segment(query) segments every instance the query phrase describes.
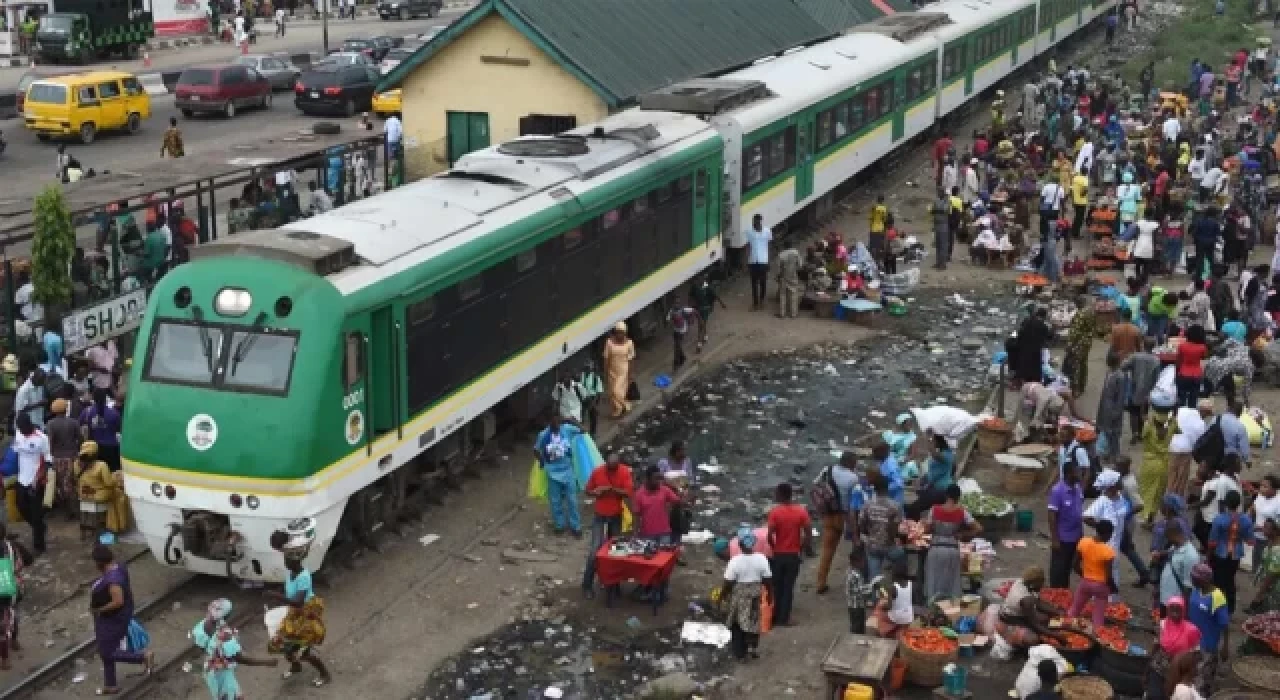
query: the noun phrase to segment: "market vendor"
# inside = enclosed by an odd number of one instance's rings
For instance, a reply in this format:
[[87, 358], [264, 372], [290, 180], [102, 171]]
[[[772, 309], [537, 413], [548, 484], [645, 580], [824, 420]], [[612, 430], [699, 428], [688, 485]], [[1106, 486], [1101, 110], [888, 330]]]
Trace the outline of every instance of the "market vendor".
[[886, 638], [894, 638], [902, 630], [911, 625], [914, 619], [914, 611], [912, 603], [912, 583], [909, 578], [905, 561], [899, 561], [891, 567], [889, 577], [881, 582], [876, 594], [876, 602], [873, 612], [879, 636]]
[[910, 456], [911, 448], [917, 439], [917, 435], [912, 429], [911, 424], [913, 419], [911, 413], [902, 413], [895, 418], [895, 428], [882, 432], [882, 438], [889, 447], [896, 460], [903, 470], [903, 481], [908, 481], [918, 475], [918, 469]]
[[1022, 401], [1017, 423], [1029, 432], [1050, 427], [1058, 423], [1060, 418], [1074, 419], [1080, 415], [1074, 403], [1074, 395], [1069, 387], [1061, 384], [1047, 385], [1037, 382], [1027, 382], [1022, 389]]
[[919, 431], [943, 437], [952, 449], [957, 448], [960, 440], [976, 429], [980, 419], [964, 410], [947, 405], [939, 405], [926, 408], [911, 408], [910, 412]]
[[1260, 571], [1261, 578], [1254, 601], [1248, 606], [1248, 612], [1253, 614], [1280, 610], [1280, 524], [1275, 519], [1269, 518], [1263, 522], [1262, 530], [1266, 543]]
[[1167, 614], [1160, 622], [1157, 643], [1151, 654], [1146, 676], [1149, 699], [1154, 700], [1164, 700], [1165, 678], [1169, 673], [1173, 660], [1188, 652], [1195, 653], [1200, 643], [1200, 630], [1186, 618], [1186, 602], [1181, 596], [1175, 596], [1169, 600], [1166, 606]]
[[958, 485], [953, 483], [945, 489], [945, 502], [929, 509], [924, 516], [923, 521], [926, 532], [932, 534], [931, 544], [925, 560], [925, 599], [932, 600], [939, 596], [957, 599], [962, 593], [962, 559], [959, 547], [960, 542], [971, 539], [982, 532], [982, 528], [965, 507], [959, 503], [962, 493]]
[[930, 441], [932, 449], [926, 472], [921, 478], [916, 501], [905, 508], [907, 517], [914, 520], [919, 520], [924, 512], [931, 507], [945, 501], [947, 487], [954, 485], [955, 452], [945, 437], [926, 430], [926, 439]]
[[1041, 644], [1044, 638], [1061, 638], [1061, 634], [1051, 630], [1048, 626], [1049, 620], [1056, 612], [1039, 599], [1039, 593], [1045, 583], [1045, 572], [1041, 567], [1033, 566], [1025, 569], [1020, 579], [1014, 582], [999, 609], [996, 625], [996, 630], [1003, 639], [1016, 648], [1026, 649]]

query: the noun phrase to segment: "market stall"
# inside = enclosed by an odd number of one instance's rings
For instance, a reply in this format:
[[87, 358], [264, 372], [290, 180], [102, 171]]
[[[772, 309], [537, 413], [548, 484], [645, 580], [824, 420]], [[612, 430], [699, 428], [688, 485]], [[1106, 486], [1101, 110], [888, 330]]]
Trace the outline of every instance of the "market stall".
[[651, 591], [650, 599], [656, 616], [659, 606], [666, 600], [669, 581], [679, 558], [679, 546], [660, 546], [652, 539], [619, 537], [606, 541], [596, 552], [596, 574], [606, 592], [606, 606], [610, 607], [621, 592], [621, 585], [626, 582], [633, 582]]

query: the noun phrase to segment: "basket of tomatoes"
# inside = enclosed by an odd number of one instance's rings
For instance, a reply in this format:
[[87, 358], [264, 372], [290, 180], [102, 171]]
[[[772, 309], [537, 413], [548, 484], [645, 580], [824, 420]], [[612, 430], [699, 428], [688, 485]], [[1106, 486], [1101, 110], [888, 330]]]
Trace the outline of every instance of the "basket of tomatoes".
[[1280, 611], [1273, 611], [1252, 616], [1245, 621], [1242, 627], [1244, 632], [1249, 636], [1268, 646], [1275, 653], [1280, 654]]
[[[1129, 606], [1123, 602], [1113, 602], [1107, 604], [1105, 614], [1106, 621], [1120, 627], [1126, 627], [1132, 618], [1132, 612]], [[1082, 616], [1088, 618], [1092, 616], [1095, 601], [1093, 600], [1086, 604], [1082, 612]]]
[[1050, 588], [1046, 587], [1041, 589], [1039, 595], [1039, 599], [1050, 608], [1060, 613], [1065, 613], [1070, 607], [1072, 600], [1072, 594], [1071, 590], [1063, 588]]
[[911, 683], [923, 687], [937, 687], [943, 684], [943, 668], [957, 659], [959, 646], [956, 640], [947, 638], [937, 628], [923, 627], [912, 627], [903, 632], [900, 638], [900, 655], [907, 665], [906, 677]]
[[1078, 666], [1082, 664], [1086, 665], [1091, 661], [1097, 650], [1097, 643], [1090, 637], [1080, 632], [1069, 630], [1063, 630], [1056, 633], [1056, 637], [1050, 636], [1044, 637], [1044, 642], [1059, 651], [1063, 658], [1074, 665]]

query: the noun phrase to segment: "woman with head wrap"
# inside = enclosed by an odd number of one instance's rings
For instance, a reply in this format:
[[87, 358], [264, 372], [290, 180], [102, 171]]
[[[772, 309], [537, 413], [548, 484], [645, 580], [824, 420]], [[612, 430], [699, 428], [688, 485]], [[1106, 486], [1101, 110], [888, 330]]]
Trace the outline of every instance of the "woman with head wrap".
[[630, 402], [627, 396], [631, 380], [631, 364], [635, 357], [635, 350], [633, 342], [628, 336], [626, 322], [618, 321], [604, 343], [602, 365], [605, 371], [605, 387], [611, 406], [611, 416], [616, 419], [630, 410]]
[[754, 658], [758, 658], [757, 648], [759, 643], [762, 595], [766, 589], [772, 598], [772, 575], [768, 559], [753, 550], [757, 535], [749, 528], [744, 527], [739, 531], [737, 539], [742, 553], [733, 557], [725, 569], [721, 600], [727, 601], [727, 613], [726, 622], [731, 632], [732, 653], [739, 660], [745, 660], [749, 654]]
[[913, 415], [909, 412], [905, 412], [898, 415], [895, 420], [895, 425], [893, 429], [884, 431], [882, 437], [885, 443], [889, 445], [892, 452], [899, 463], [905, 467], [910, 460], [911, 447], [917, 441], [917, 436], [913, 428]]
[[242, 700], [246, 697], [240, 688], [236, 675], [236, 667], [241, 664], [252, 666], [278, 666], [278, 659], [257, 659], [243, 653], [237, 631], [226, 622], [233, 608], [231, 602], [225, 599], [218, 599], [209, 604], [206, 617], [195, 625], [190, 635], [195, 645], [207, 654], [203, 669], [204, 678], [213, 700]]
[[1147, 674], [1148, 700], [1166, 700], [1164, 680], [1168, 677], [1173, 661], [1184, 655], [1189, 655], [1193, 672], [1196, 665], [1200, 636], [1199, 629], [1186, 619], [1186, 603], [1180, 595], [1168, 601], [1166, 617], [1159, 623], [1157, 644], [1151, 653]]
[[287, 573], [283, 594], [267, 591], [267, 596], [288, 606], [289, 610], [269, 644], [269, 651], [283, 653], [291, 668], [284, 673], [286, 678], [301, 672], [301, 662], [306, 660], [320, 675], [312, 684], [318, 687], [327, 684], [331, 679], [328, 669], [315, 652], [315, 647], [323, 643], [327, 630], [323, 619], [325, 602], [314, 591], [311, 572], [303, 566], [303, 561], [309, 552], [312, 537], [304, 535], [292, 535], [284, 531], [276, 531], [269, 537], [272, 548], [282, 553]]
[[[1105, 469], [1095, 478], [1094, 487], [1101, 493], [1084, 512], [1084, 523], [1096, 527], [1098, 523], [1104, 520], [1111, 522], [1113, 527], [1107, 543], [1115, 553], [1120, 553], [1125, 523], [1131, 506], [1121, 493], [1121, 474], [1113, 469]], [[1119, 580], [1118, 560], [1114, 560], [1113, 565], [1114, 582]]]
[[[1175, 411], [1162, 411], [1153, 409], [1149, 412], [1141, 434], [1143, 449], [1143, 456], [1138, 477], [1141, 495], [1145, 503], [1154, 504], [1160, 501], [1160, 495], [1166, 492], [1168, 479], [1170, 456], [1170, 439], [1176, 429]], [[1146, 520], [1148, 527], [1152, 522], [1156, 513], [1154, 508], [1147, 513]]]
[[[1265, 544], [1258, 572], [1261, 578], [1257, 588], [1257, 594], [1248, 609], [1251, 613], [1267, 612], [1280, 610], [1280, 522], [1269, 517], [1263, 523], [1262, 529], [1265, 540]], [[1260, 542], [1255, 548], [1255, 553], [1264, 546]]]
[[78, 502], [75, 472], [75, 465], [82, 439], [79, 423], [76, 419], [68, 415], [69, 402], [62, 397], [52, 400], [51, 407], [52, 418], [46, 422], [46, 433], [49, 438], [54, 470], [57, 476], [57, 498], [67, 515], [73, 519], [78, 515]]
[[124, 490], [121, 473], [111, 471], [106, 463], [98, 459], [98, 446], [93, 440], [81, 443], [76, 471], [80, 508], [80, 529], [82, 539], [90, 539], [104, 529], [117, 534], [127, 531], [130, 523], [129, 503]]
[[1212, 568], [1207, 564], [1201, 562], [1193, 567], [1191, 573], [1192, 592], [1187, 602], [1187, 617], [1200, 631], [1200, 664], [1198, 690], [1207, 697], [1212, 694], [1212, 687], [1219, 661], [1228, 659], [1230, 643], [1229, 635], [1230, 615], [1225, 595], [1214, 585]]
[[1069, 324], [1065, 355], [1062, 364], [1062, 371], [1070, 380], [1071, 389], [1078, 395], [1083, 394], [1087, 388], [1088, 370], [1088, 360], [1092, 343], [1098, 334], [1099, 326], [1092, 298], [1081, 294], [1078, 305], [1079, 309]]

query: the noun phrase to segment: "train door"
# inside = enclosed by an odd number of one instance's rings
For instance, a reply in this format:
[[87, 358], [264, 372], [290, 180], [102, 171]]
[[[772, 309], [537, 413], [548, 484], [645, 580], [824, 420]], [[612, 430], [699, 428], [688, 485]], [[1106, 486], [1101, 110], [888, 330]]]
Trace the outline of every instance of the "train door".
[[[695, 176], [694, 185], [693, 209], [694, 213], [693, 226], [693, 238], [692, 243], [696, 245], [704, 243], [717, 232], [720, 221], [712, 208], [708, 208], [710, 183], [707, 169], [703, 167], [698, 169]], [[681, 241], [681, 255], [688, 247], [688, 241]]]
[[395, 319], [391, 305], [373, 311], [370, 317], [370, 331], [367, 338], [367, 358], [369, 380], [367, 390], [367, 402], [369, 413], [369, 424], [375, 437], [397, 428], [399, 407], [401, 397], [400, 390], [401, 329]]
[[963, 39], [963, 49], [962, 54], [967, 59], [963, 62], [964, 78], [964, 88], [966, 99], [973, 94], [975, 69], [978, 62], [978, 57], [976, 51], [975, 39], [972, 35]]
[[813, 149], [814, 117], [812, 113], [801, 115], [796, 126], [796, 155], [795, 178], [795, 201], [800, 202], [810, 197], [813, 191], [814, 163]]
[[902, 139], [905, 131], [905, 114], [907, 107], [906, 82], [907, 71], [899, 70], [894, 77], [892, 83], [893, 93], [892, 97], [891, 140], [895, 143]]
[[1084, 10], [1087, 0], [1073, 0], [1076, 4], [1077, 28], [1084, 25]]
[[352, 317], [343, 331], [343, 364], [342, 368], [343, 386], [342, 410], [345, 416], [343, 425], [344, 437], [352, 449], [371, 449], [372, 441], [369, 418], [368, 392], [370, 363], [369, 324], [368, 317]]
[[1018, 64], [1019, 48], [1019, 44], [1021, 37], [1021, 31], [1022, 15], [1020, 13], [1015, 15], [1007, 22], [1005, 30], [1008, 41], [1011, 47], [1011, 66], [1015, 68]]

